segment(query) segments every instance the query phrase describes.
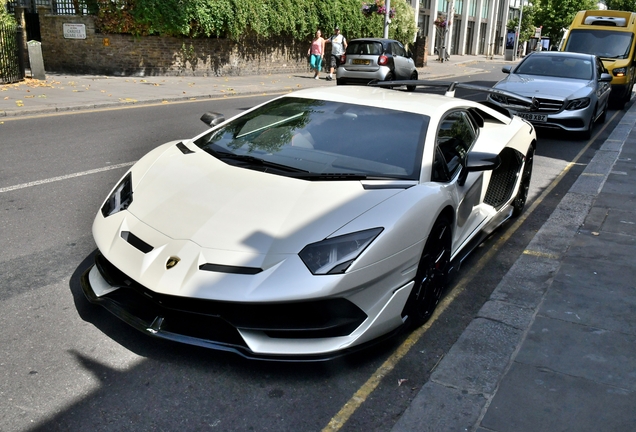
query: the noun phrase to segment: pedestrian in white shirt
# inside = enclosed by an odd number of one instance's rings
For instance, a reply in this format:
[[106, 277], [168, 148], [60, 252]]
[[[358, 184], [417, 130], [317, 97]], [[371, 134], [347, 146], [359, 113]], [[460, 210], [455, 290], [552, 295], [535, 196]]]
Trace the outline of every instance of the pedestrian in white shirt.
[[340, 32], [339, 26], [336, 26], [334, 30], [335, 34], [329, 38], [325, 40], [325, 43], [331, 43], [330, 69], [330, 73], [326, 78], [326, 80], [331, 81], [333, 77], [334, 70], [337, 69], [340, 64], [340, 56], [345, 53], [347, 47], [347, 43], [346, 39]]

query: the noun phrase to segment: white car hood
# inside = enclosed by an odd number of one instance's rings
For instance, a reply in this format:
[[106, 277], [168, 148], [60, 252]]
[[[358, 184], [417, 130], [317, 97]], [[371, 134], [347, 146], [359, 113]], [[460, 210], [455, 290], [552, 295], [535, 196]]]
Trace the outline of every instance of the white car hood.
[[306, 181], [232, 166], [218, 160], [212, 156], [200, 151], [185, 155], [176, 150], [164, 153], [145, 173], [132, 173], [140, 178], [134, 188], [133, 202], [128, 210], [141, 221], [174, 240], [191, 240], [202, 248], [263, 254], [274, 253], [297, 253], [308, 244], [325, 238], [358, 216], [401, 190], [397, 189], [365, 190], [359, 181]]
[[582, 80], [564, 79], [552, 77], [543, 77], [534, 75], [512, 74], [498, 83], [494, 88], [510, 91], [528, 97], [532, 97], [552, 99], [557, 98], [564, 99], [575, 93], [581, 89], [589, 86], [589, 81]]

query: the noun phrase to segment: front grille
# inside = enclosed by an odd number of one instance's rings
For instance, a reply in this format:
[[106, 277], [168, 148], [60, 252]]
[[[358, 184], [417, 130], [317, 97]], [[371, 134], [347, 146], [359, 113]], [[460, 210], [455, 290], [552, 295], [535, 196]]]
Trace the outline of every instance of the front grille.
[[[158, 318], [162, 318], [161, 329], [193, 337], [213, 340], [223, 336], [223, 343], [244, 344], [236, 329], [263, 331], [270, 337], [279, 338], [313, 338], [346, 336], [353, 332], [367, 317], [365, 313], [348, 300], [341, 298], [291, 303], [238, 303], [189, 298], [156, 293], [139, 284], [127, 276], [98, 253], [96, 257], [96, 265], [100, 273], [109, 284], [121, 288], [104, 296], [116, 302], [128, 312], [150, 324]], [[217, 334], [219, 329], [223, 330], [221, 335]]]
[[535, 110], [531, 109], [531, 105], [520, 100], [502, 95], [496, 95], [491, 98], [498, 102], [518, 111], [524, 111], [538, 113], [553, 113], [560, 112], [563, 107], [563, 101], [556, 99], [534, 98], [537, 103], [538, 101], [538, 109]]
[[547, 113], [555, 113], [561, 111], [563, 105], [563, 101], [559, 100], [540, 98], [536, 98], [539, 104], [538, 112]]

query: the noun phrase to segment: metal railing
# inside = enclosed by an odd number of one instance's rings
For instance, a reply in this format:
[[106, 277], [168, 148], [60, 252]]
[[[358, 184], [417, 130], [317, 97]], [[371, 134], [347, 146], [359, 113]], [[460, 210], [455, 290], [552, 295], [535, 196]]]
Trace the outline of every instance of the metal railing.
[[24, 76], [20, 63], [19, 58], [17, 26], [13, 24], [4, 24], [0, 23], [0, 83], [4, 84], [16, 82], [22, 80]]
[[[46, 8], [48, 12], [54, 15], [88, 15], [92, 9], [96, 10], [97, 4], [96, 0], [9, 0], [7, 3], [7, 11], [13, 15], [16, 6], [25, 7], [28, 11], [36, 13], [38, 8]], [[89, 8], [89, 4], [94, 7]]]

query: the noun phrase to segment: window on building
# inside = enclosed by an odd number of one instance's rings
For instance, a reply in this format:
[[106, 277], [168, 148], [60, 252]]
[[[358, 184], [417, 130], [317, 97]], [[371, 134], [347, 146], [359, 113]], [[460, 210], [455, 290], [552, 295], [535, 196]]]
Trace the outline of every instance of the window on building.
[[454, 13], [460, 15], [463, 13], [463, 0], [455, 0], [454, 7]]

